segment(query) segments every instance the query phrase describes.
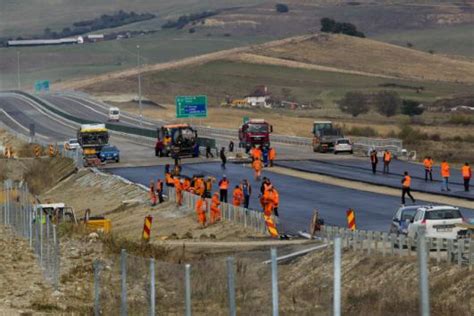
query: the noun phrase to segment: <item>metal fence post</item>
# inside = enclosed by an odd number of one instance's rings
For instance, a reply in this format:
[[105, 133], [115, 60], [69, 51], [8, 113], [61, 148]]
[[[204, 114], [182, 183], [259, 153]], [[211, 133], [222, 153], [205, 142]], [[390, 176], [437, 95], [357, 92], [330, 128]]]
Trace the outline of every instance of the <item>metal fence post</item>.
[[419, 234], [417, 247], [419, 267], [419, 276], [420, 298], [420, 308], [422, 316], [430, 316], [429, 293], [428, 271], [427, 266], [427, 259], [426, 242], [424, 232]]
[[122, 249], [121, 252], [121, 303], [120, 307], [121, 306], [120, 310], [121, 316], [126, 316], [127, 314], [127, 284], [126, 279], [127, 273], [126, 268], [127, 270], [127, 254], [125, 249]]
[[185, 314], [186, 316], [190, 316], [192, 315], [191, 304], [191, 288], [190, 275], [191, 265], [186, 263], [185, 268]]
[[333, 307], [333, 316], [341, 316], [341, 237], [336, 237], [334, 241], [334, 287], [333, 292], [334, 290]]
[[278, 281], [277, 252], [276, 248], [271, 248], [271, 255], [272, 283], [272, 300], [273, 312], [273, 316], [278, 316], [279, 312], [279, 308], [278, 303], [279, 305], [278, 292]]
[[154, 258], [151, 258], [150, 261], [150, 308], [150, 316], [155, 316], [156, 312], [155, 311], [155, 267], [155, 262]]
[[228, 257], [227, 260], [227, 267], [228, 281], [229, 303], [229, 315], [232, 316], [236, 316], [236, 312], [235, 291], [234, 270], [234, 258], [232, 257]]
[[100, 262], [97, 258], [93, 263], [94, 271], [94, 314], [95, 316], [99, 316], [100, 314], [100, 280], [99, 276], [101, 265], [100, 266]]

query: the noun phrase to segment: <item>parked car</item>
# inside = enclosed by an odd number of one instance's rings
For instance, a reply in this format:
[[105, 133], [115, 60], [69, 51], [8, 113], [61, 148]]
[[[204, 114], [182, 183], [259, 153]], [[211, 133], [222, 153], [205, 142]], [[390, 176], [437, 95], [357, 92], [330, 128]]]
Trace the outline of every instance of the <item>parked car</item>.
[[337, 154], [343, 152], [349, 152], [351, 155], [353, 152], [353, 146], [350, 140], [346, 138], [340, 138], [335, 141], [334, 150], [334, 154]]
[[77, 150], [80, 146], [80, 145], [77, 139], [73, 138], [75, 139], [70, 139], [64, 143], [64, 148], [67, 150]]
[[390, 228], [390, 233], [407, 235], [408, 231], [408, 227], [415, 215], [417, 210], [420, 208], [427, 207], [422, 205], [411, 205], [409, 206], [404, 206], [399, 208], [392, 219], [392, 222]]
[[457, 239], [458, 233], [462, 228], [456, 225], [464, 222], [463, 216], [458, 208], [450, 206], [429, 206], [418, 208], [418, 209], [408, 228], [408, 236], [417, 239], [418, 233], [421, 228], [425, 231], [425, 236], [429, 238], [434, 238]]
[[104, 146], [101, 150], [99, 154], [99, 158], [101, 161], [102, 162], [106, 162], [111, 160], [117, 162], [117, 164], [120, 160], [120, 152], [116, 146], [107, 145], [109, 146]]

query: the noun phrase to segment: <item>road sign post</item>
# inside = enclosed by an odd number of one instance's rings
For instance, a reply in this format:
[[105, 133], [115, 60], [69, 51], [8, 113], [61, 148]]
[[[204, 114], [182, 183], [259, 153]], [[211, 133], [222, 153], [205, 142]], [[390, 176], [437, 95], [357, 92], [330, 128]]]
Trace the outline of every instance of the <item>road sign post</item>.
[[207, 96], [200, 95], [202, 96], [176, 96], [176, 118], [207, 118]]

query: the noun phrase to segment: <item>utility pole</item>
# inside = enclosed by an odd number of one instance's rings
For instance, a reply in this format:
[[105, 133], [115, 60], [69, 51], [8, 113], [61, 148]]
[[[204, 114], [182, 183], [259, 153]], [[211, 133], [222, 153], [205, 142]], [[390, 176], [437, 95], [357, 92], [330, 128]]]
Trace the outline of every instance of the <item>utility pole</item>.
[[20, 53], [17, 49], [17, 86], [18, 90], [21, 90], [21, 86], [20, 73]]
[[140, 47], [141, 46], [137, 45], [137, 57], [138, 77], [138, 88], [139, 106], [139, 110], [140, 126], [143, 126], [142, 105], [142, 101], [141, 84], [141, 72], [140, 53]]

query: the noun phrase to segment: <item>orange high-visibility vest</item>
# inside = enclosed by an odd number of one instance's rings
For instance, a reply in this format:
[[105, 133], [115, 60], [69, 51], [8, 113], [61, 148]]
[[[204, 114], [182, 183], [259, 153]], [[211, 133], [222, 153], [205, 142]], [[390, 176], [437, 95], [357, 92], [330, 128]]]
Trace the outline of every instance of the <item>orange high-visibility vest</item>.
[[383, 160], [384, 158], [384, 162], [390, 162], [391, 160], [391, 153], [389, 152], [385, 152], [384, 155]]
[[221, 180], [220, 185], [219, 183], [219, 188], [222, 190], [227, 190], [229, 186], [229, 181], [227, 180]]
[[410, 187], [411, 183], [411, 177], [408, 175], [407, 175], [404, 177], [403, 184], [402, 183], [403, 187], [408, 188]]
[[431, 159], [425, 158], [423, 162], [423, 164], [425, 168], [426, 169], [431, 170], [433, 165], [433, 160]]
[[233, 192], [233, 205], [237, 206], [241, 206], [240, 205], [244, 198], [243, 193], [240, 188], [235, 188]]
[[257, 171], [259, 171], [263, 168], [263, 164], [262, 164], [261, 160], [256, 159], [252, 164], [253, 168]]
[[448, 163], [446, 162], [442, 162], [441, 165], [441, 175], [444, 179], [445, 178], [450, 176], [450, 168]]
[[463, 166], [462, 169], [462, 174], [463, 178], [467, 179], [471, 178], [472, 174], [472, 171], [470, 166]]
[[271, 148], [269, 151], [269, 160], [275, 160], [276, 156], [276, 152], [274, 148]]
[[257, 160], [261, 159], [262, 155], [262, 151], [258, 148], [255, 148], [252, 153], [254, 159]]

